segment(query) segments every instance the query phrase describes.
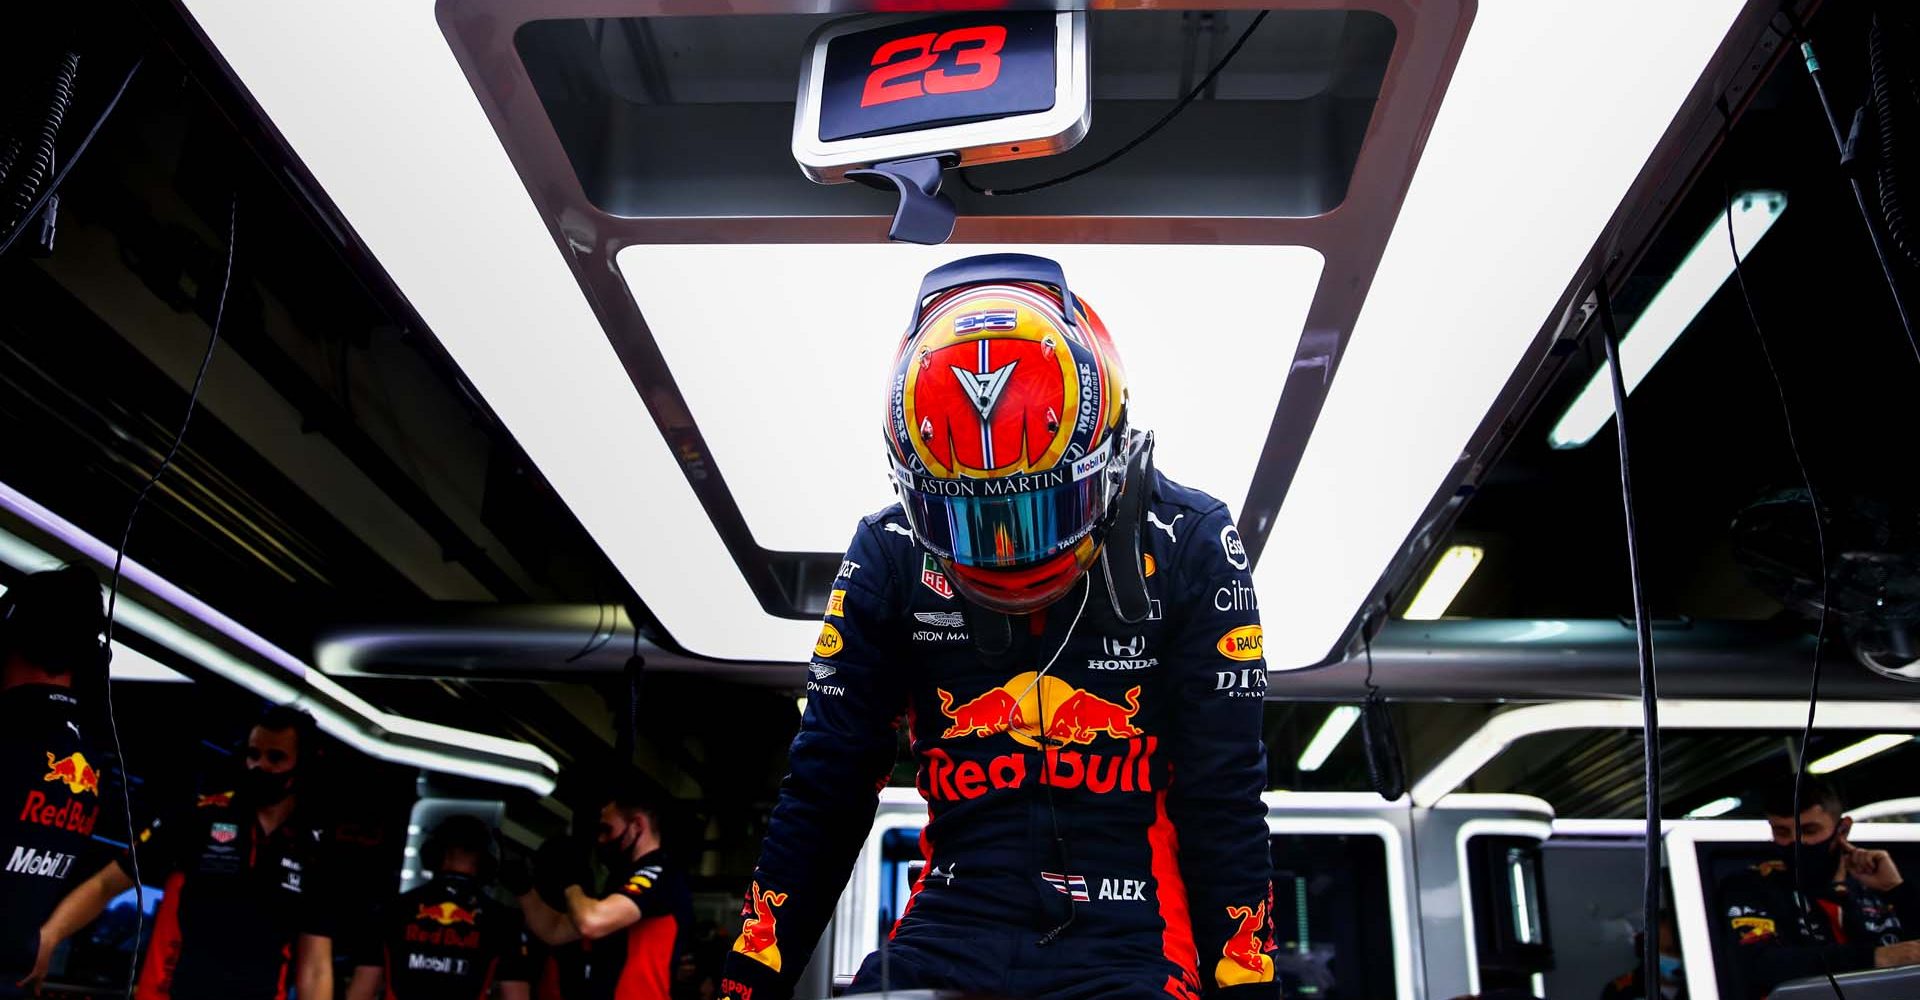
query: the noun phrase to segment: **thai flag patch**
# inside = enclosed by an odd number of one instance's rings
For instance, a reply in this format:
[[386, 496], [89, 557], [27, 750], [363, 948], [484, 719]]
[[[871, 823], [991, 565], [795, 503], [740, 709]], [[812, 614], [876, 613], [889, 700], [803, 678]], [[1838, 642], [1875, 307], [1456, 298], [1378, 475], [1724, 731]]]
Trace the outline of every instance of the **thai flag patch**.
[[1086, 880], [1082, 875], [1064, 875], [1042, 872], [1041, 877], [1061, 893], [1069, 896], [1076, 901], [1091, 901]]
[[954, 332], [960, 335], [987, 332], [1007, 332], [1015, 330], [1017, 326], [1017, 314], [1011, 311], [990, 311], [959, 316], [954, 323]]

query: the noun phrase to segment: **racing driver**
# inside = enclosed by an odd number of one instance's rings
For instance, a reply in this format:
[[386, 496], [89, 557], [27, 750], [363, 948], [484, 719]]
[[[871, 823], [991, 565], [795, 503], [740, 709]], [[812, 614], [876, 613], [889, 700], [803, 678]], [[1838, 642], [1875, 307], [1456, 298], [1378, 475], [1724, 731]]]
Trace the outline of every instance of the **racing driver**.
[[1126, 377], [1100, 318], [1072, 293], [1057, 262], [1006, 253], [963, 259], [928, 274], [893, 367], [884, 428], [900, 502], [861, 521], [832, 587], [810, 669], [807, 705], [723, 977], [722, 992], [739, 1000], [782, 1000], [790, 994], [844, 888], [897, 752], [896, 719], [905, 718], [930, 819], [920, 837], [925, 864], [898, 921], [857, 972], [853, 993], [917, 987], [1021, 998], [1275, 997], [1262, 709], [1266, 680], [1248, 556], [1224, 503], [1154, 472], [1151, 435], [1129, 428]]

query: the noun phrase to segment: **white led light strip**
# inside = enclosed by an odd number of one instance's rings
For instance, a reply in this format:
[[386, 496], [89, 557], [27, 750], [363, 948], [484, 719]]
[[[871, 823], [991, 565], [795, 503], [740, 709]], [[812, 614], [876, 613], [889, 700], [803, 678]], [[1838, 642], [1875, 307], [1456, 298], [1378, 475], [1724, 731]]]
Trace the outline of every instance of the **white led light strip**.
[[1846, 810], [1846, 815], [1860, 822], [1879, 820], [1895, 816], [1920, 815], [1920, 797], [1902, 797], [1874, 802], [1860, 807]]
[[[254, 653], [259, 662], [243, 658], [123, 594], [115, 603], [115, 622], [269, 702], [294, 705], [310, 712], [321, 729], [355, 750], [384, 761], [523, 788], [543, 796], [552, 792], [560, 765], [552, 756], [529, 744], [386, 713], [232, 619], [202, 604], [131, 557], [122, 563], [123, 581], [161, 597], [171, 594], [178, 610]], [[7, 485], [0, 483], [0, 506], [80, 551], [82, 555], [110, 570], [115, 550]], [[54, 556], [7, 531], [0, 530], [0, 558], [18, 570], [35, 571], [60, 564]], [[116, 643], [115, 657], [130, 651]]]
[[[1461, 453], [1740, 10], [1741, 0], [1613, 0], [1482, 0], [1331, 392], [1256, 572], [1268, 621], [1267, 662], [1279, 670], [1323, 661]], [[614, 564], [676, 640], [697, 655], [783, 662], [803, 659], [817, 625], [766, 615], [741, 577], [590, 310], [442, 35], [430, 0], [352, 0], [292, 5], [243, 0], [183, 0], [190, 13], [418, 312]], [[1619, 52], [1634, 52], [1634, 73], [1618, 73]], [[1183, 445], [1164, 441], [1170, 472]], [[1234, 377], [1281, 378], [1283, 372], [1233, 372]], [[742, 295], [753, 295], [755, 275], [740, 275]], [[872, 290], [895, 304], [905, 288]]]
[[[1440, 801], [1519, 739], [1544, 733], [1585, 729], [1642, 729], [1642, 707], [1636, 700], [1554, 702], [1505, 710], [1495, 714], [1414, 784], [1411, 794], [1416, 806], [1428, 806]], [[1780, 700], [1660, 700], [1660, 727], [1664, 730], [1707, 729], [1800, 730], [1806, 722], [1806, 703]], [[1818, 704], [1815, 726], [1822, 729], [1920, 730], [1920, 703], [1900, 702], [1823, 701]]]
[[[1625, 391], [1631, 394], [1735, 271], [1734, 245], [1742, 263], [1786, 207], [1786, 196], [1778, 192], [1745, 192], [1734, 199], [1730, 240], [1728, 215], [1717, 213], [1713, 222], [1619, 340], [1618, 349]], [[1594, 374], [1548, 435], [1553, 448], [1583, 447], [1614, 417], [1610, 377], [1604, 369]]]

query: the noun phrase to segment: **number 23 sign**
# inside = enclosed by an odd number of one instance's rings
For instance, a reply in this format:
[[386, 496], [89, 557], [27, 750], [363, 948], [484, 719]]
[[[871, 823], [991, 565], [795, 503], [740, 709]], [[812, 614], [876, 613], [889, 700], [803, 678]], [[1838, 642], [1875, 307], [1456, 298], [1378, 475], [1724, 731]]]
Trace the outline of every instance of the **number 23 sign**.
[[[1000, 54], [1007, 41], [1007, 27], [999, 24], [983, 24], [937, 33], [925, 32], [887, 42], [875, 52], [860, 104], [865, 107], [921, 97], [927, 94], [949, 94], [986, 89], [996, 83], [1001, 71]], [[935, 67], [946, 53], [955, 53], [954, 64], [969, 71], [957, 75]]]
[[794, 152], [803, 170], [817, 181], [835, 182], [846, 168], [914, 156], [941, 155], [968, 163], [1041, 155], [1071, 147], [1090, 125], [1084, 12], [1024, 11], [978, 11], [924, 16], [881, 15], [834, 22], [815, 33], [805, 62], [795, 120]]

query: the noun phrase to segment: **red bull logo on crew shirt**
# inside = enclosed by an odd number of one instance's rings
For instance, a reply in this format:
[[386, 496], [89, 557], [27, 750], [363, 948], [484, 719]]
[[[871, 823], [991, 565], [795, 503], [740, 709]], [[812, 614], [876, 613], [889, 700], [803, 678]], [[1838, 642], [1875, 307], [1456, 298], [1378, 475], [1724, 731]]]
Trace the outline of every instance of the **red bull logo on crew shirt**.
[[[468, 949], [478, 949], [481, 945], [481, 932], [477, 926], [479, 917], [478, 912], [449, 901], [434, 904], [420, 904], [414, 921], [405, 925], [403, 935], [408, 943]], [[425, 923], [437, 925], [429, 927]]]
[[477, 923], [478, 915], [474, 910], [462, 907], [450, 901], [445, 901], [437, 904], [421, 904], [418, 908], [416, 919], [429, 920], [444, 926], [459, 924], [473, 925]]

